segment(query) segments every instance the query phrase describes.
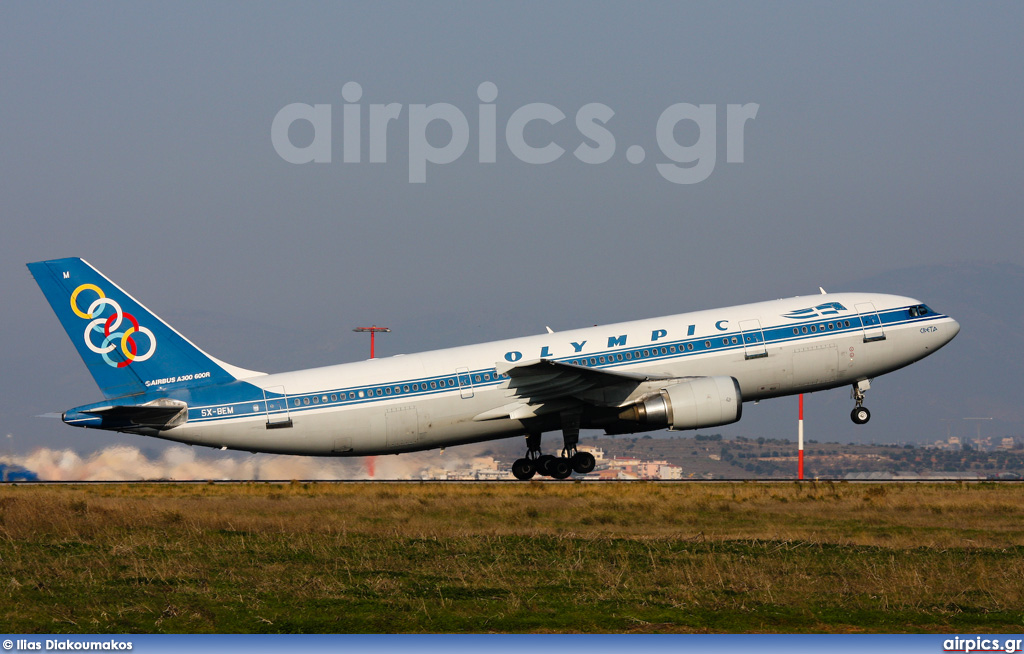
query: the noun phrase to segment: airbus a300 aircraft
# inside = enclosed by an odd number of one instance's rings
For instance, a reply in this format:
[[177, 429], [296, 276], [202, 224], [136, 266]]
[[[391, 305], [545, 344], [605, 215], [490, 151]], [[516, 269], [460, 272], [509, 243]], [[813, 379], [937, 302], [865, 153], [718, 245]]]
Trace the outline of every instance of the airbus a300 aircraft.
[[[594, 470], [594, 456], [576, 449], [580, 428], [602, 429], [611, 434], [707, 428], [739, 421], [743, 402], [852, 385], [854, 423], [865, 424], [871, 416], [862, 401], [871, 379], [913, 363], [947, 344], [959, 331], [958, 322], [911, 298], [883, 294], [839, 293], [791, 298], [427, 352], [270, 375], [238, 368], [206, 354], [81, 258], [70, 258], [27, 264], [106, 399], [65, 411], [62, 419], [69, 425], [146, 435], [196, 445], [261, 452], [324, 456], [393, 454], [526, 435], [526, 454], [513, 464], [513, 475], [524, 480], [539, 474], [559, 478]], [[541, 454], [541, 434], [560, 430], [564, 441], [559, 456]]]

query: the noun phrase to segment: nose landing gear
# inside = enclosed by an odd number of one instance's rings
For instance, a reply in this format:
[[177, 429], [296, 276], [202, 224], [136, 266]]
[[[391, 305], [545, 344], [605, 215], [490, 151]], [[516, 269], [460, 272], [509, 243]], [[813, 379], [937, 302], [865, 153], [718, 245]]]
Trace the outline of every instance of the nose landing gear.
[[862, 405], [865, 397], [865, 391], [870, 390], [870, 380], [862, 380], [854, 384], [851, 395], [855, 401], [855, 407], [851, 413], [851, 418], [854, 423], [859, 425], [867, 423], [870, 419], [870, 411]]

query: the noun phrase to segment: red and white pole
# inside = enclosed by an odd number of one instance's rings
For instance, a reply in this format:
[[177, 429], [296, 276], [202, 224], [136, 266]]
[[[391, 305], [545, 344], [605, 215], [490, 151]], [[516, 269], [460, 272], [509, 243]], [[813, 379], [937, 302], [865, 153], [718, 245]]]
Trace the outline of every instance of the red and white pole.
[[[374, 326], [356, 328], [352, 331], [359, 332], [370, 332], [370, 359], [375, 358], [375, 335], [379, 332], [390, 332], [390, 328]], [[375, 477], [375, 457], [370, 456], [366, 458], [367, 475], [371, 479]]]
[[799, 393], [798, 439], [798, 479], [802, 480], [804, 477], [804, 395]]
[[374, 326], [356, 328], [352, 331], [359, 332], [370, 332], [370, 357], [371, 359], [375, 358], [375, 335], [379, 332], [390, 332], [391, 330], [385, 327], [380, 327], [373, 325]]

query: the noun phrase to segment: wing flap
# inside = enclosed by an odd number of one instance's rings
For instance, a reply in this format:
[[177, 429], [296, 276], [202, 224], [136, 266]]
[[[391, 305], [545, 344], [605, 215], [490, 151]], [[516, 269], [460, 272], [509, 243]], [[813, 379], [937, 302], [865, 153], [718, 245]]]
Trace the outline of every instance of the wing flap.
[[508, 375], [509, 379], [505, 383], [507, 397], [515, 397], [532, 406], [565, 400], [593, 402], [594, 392], [606, 389], [632, 389], [646, 382], [672, 379], [666, 376], [598, 369], [544, 359], [539, 359], [515, 365], [497, 364], [498, 371]]

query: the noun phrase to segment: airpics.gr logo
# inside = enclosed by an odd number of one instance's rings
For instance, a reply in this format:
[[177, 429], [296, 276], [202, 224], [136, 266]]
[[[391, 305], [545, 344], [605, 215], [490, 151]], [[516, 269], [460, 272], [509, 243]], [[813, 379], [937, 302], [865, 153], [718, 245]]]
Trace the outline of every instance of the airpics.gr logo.
[[[84, 341], [89, 350], [101, 355], [109, 367], [124, 368], [135, 362], [148, 360], [156, 351], [156, 340], [152, 331], [145, 327], [141, 327], [134, 316], [124, 311], [116, 301], [105, 296], [104, 292], [96, 285], [87, 283], [77, 287], [72, 294], [70, 300], [71, 308], [78, 317], [90, 321], [84, 331]], [[86, 291], [91, 291], [98, 296], [88, 307], [87, 311], [82, 311], [79, 306], [79, 295]], [[138, 354], [138, 347], [134, 337], [141, 333], [149, 339], [149, 349], [143, 354]], [[121, 354], [125, 357], [123, 361], [115, 361], [110, 355], [117, 347], [119, 341]], [[117, 331], [125, 320], [131, 324], [125, 331]], [[103, 314], [108, 306], [113, 312], [104, 318]], [[98, 346], [95, 341], [100, 338], [94, 334], [102, 335], [102, 341]]]
[[782, 317], [795, 320], [800, 320], [815, 319], [833, 315], [838, 315], [839, 312], [847, 310], [840, 302], [829, 302], [814, 307], [797, 310], [782, 314]]
[[[340, 125], [335, 125], [332, 104], [289, 103], [276, 113], [270, 127], [271, 144], [278, 155], [289, 164], [331, 164], [334, 147], [331, 133], [342, 132], [342, 156], [345, 164], [359, 164], [367, 159], [372, 164], [386, 164], [401, 148], [395, 135], [388, 136], [391, 123], [406, 122], [409, 183], [426, 183], [428, 166], [456, 163], [465, 154], [472, 140], [477, 140], [479, 164], [495, 164], [506, 152], [521, 162], [535, 166], [556, 162], [571, 150], [573, 159], [590, 166], [610, 162], [620, 148], [615, 135], [620, 125], [612, 122], [617, 112], [604, 103], [592, 102], [580, 106], [575, 115], [575, 134], [562, 123], [569, 117], [559, 108], [546, 102], [534, 102], [498, 113], [498, 85], [486, 80], [477, 86], [478, 107], [467, 112], [447, 102], [429, 104], [396, 102], [363, 104], [363, 87], [351, 80], [340, 88], [344, 103]], [[745, 131], [749, 122], [757, 118], [759, 103], [729, 104], [721, 111], [717, 104], [676, 103], [667, 106], [658, 116], [653, 135], [661, 161], [654, 166], [661, 177], [674, 184], [696, 184], [708, 178], [715, 169], [719, 147], [719, 120], [724, 121], [726, 163], [743, 164]], [[634, 166], [643, 163], [652, 144], [635, 143], [625, 148], [625, 159]], [[297, 123], [312, 130], [311, 141], [304, 145], [292, 143], [292, 127]], [[427, 134], [439, 129], [451, 135], [443, 146]], [[680, 133], [693, 127], [697, 130], [696, 142], [679, 141]], [[404, 110], [408, 121], [401, 119]]]

